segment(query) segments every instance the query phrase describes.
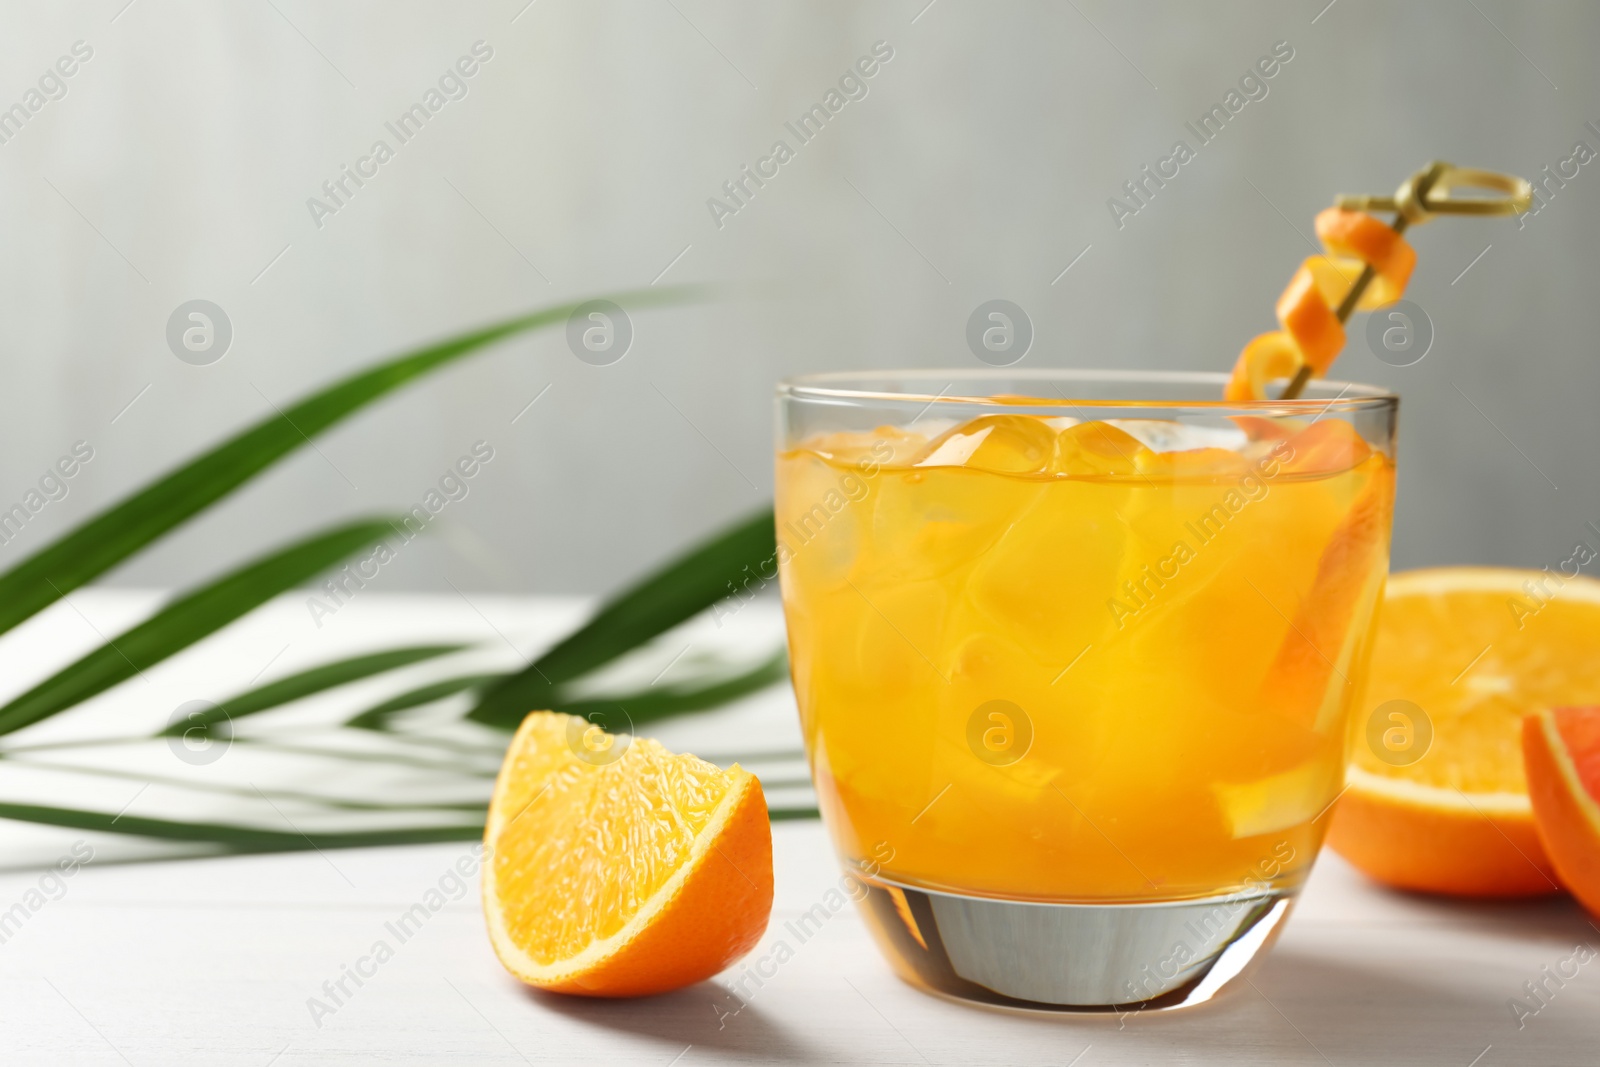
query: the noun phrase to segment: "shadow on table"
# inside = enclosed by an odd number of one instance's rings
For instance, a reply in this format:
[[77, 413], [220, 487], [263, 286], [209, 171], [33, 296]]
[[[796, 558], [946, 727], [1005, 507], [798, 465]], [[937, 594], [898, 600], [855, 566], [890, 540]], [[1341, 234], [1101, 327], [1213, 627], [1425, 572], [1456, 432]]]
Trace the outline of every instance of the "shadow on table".
[[[1095, 1016], [1032, 1016], [1023, 1025], [1076, 1030], [1076, 1039], [1091, 1037], [1096, 1047], [1159, 1062], [1181, 1050], [1185, 1063], [1405, 1064], [1465, 1067], [1491, 1044], [1499, 1050], [1586, 1047], [1591, 1043], [1595, 1024], [1580, 1011], [1562, 1017], [1553, 1010], [1529, 1023], [1527, 1034], [1519, 1034], [1504, 1002], [1512, 983], [1498, 997], [1394, 973], [1392, 959], [1364, 964], [1279, 948], [1257, 972], [1208, 1004], [1174, 1011]], [[1574, 995], [1572, 1008], [1582, 1008]]]
[[1453, 898], [1375, 885], [1370, 890], [1427, 918], [1446, 917], [1451, 924], [1469, 925], [1483, 932], [1571, 946], [1577, 941], [1596, 939], [1600, 932], [1600, 925], [1571, 897], [1563, 893], [1531, 898], [1501, 900]]
[[797, 1032], [766, 1016], [754, 1002], [743, 1004], [722, 987], [707, 981], [685, 989], [651, 997], [618, 1000], [564, 996], [527, 989], [527, 996], [543, 1008], [595, 1027], [659, 1040], [670, 1056], [688, 1045], [716, 1049], [767, 1062], [812, 1063], [823, 1057], [825, 1051], [812, 1046]]
[[[1499, 1056], [1526, 1056], [1592, 1046], [1596, 1028], [1583, 992], [1558, 990], [1546, 1007], [1519, 1022], [1509, 1005], [1512, 998], [1526, 999], [1521, 980], [1539, 978], [1536, 965], [1518, 969], [1503, 958], [1484, 968], [1466, 952], [1452, 961], [1458, 981], [1440, 980], [1440, 959], [1416, 960], [1412, 968], [1391, 956], [1365, 961], [1296, 949], [1277, 951], [1246, 984], [1217, 1006], [1221, 1017], [1237, 1012], [1288, 1032], [1334, 1062], [1446, 1064], [1457, 1067], [1477, 1060], [1491, 1044]], [[1552, 964], [1562, 953], [1551, 953]], [[1537, 1058], [1530, 1062], [1556, 1062]]]
[[[1574, 1060], [1573, 1049], [1592, 1050], [1595, 1039], [1592, 962], [1561, 986], [1545, 981], [1550, 994], [1541, 1001], [1530, 998], [1522, 983], [1541, 980], [1541, 967], [1553, 968], [1580, 944], [1600, 944], [1595, 922], [1569, 899], [1560, 897], [1508, 902], [1443, 901], [1420, 896], [1409, 898], [1442, 914], [1447, 930], [1469, 932], [1475, 944], [1456, 947], [1437, 934], [1426, 959], [1387, 946], [1383, 929], [1352, 927], [1350, 941], [1322, 945], [1302, 943], [1276, 946], [1259, 969], [1210, 1004], [1169, 1012], [1131, 1012], [1120, 1015], [1011, 1016], [1020, 1027], [1070, 1029], [1106, 1048], [1137, 1049], [1155, 1059], [1178, 1048], [1197, 1062], [1432, 1064], [1459, 1067], [1475, 1062], [1492, 1045], [1496, 1062], [1562, 1063], [1597, 1062], [1589, 1055]], [[1523, 947], [1485, 956], [1480, 936], [1490, 934]], [[962, 1010], [990, 1016], [994, 1009], [962, 1005]], [[1513, 1011], [1513, 998], [1532, 1010]]]

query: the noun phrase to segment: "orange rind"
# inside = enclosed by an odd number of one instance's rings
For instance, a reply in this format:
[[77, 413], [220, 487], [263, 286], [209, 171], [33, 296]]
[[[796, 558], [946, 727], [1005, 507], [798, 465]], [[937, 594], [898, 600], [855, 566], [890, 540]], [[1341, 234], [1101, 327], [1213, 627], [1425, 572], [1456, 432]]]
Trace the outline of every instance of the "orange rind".
[[1345, 330], [1337, 311], [1366, 267], [1371, 267], [1375, 277], [1357, 302], [1357, 310], [1371, 310], [1400, 299], [1415, 264], [1415, 250], [1392, 228], [1369, 214], [1335, 207], [1324, 210], [1316, 218], [1316, 230], [1329, 254], [1306, 258], [1277, 302], [1276, 313], [1281, 329], [1257, 336], [1243, 348], [1225, 390], [1225, 399], [1236, 402], [1267, 399], [1266, 385], [1276, 379], [1291, 379], [1304, 368], [1317, 377], [1324, 375], [1345, 345]]
[[692, 755], [675, 755], [653, 740], [610, 735], [576, 717], [537, 711], [526, 717], [507, 750], [488, 813], [483, 898], [491, 943], [508, 972], [530, 985], [555, 992], [602, 997], [638, 996], [669, 991], [712, 977], [754, 946], [767, 927], [773, 896], [771, 832], [760, 781], [736, 765], [725, 771]]
[[1600, 916], [1600, 706], [1558, 708], [1528, 715], [1523, 722], [1523, 752], [1530, 797], [1541, 841], [1564, 885], [1588, 911]]
[[[1469, 897], [1519, 897], [1557, 892], [1561, 880], [1535, 814], [1523, 752], [1524, 718], [1551, 708], [1600, 702], [1600, 580], [1523, 570], [1492, 568], [1438, 568], [1391, 575], [1378, 627], [1365, 702], [1352, 723], [1352, 759], [1346, 793], [1334, 811], [1328, 845], [1372, 878], [1395, 887]], [[1407, 741], [1386, 751], [1390, 718]]]

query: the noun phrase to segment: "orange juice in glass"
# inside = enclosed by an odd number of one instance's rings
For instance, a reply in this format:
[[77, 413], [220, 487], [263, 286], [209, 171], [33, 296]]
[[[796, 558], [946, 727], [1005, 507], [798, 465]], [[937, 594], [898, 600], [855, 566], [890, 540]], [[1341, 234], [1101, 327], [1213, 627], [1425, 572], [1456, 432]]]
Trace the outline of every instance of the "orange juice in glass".
[[1319, 381], [1297, 401], [1222, 403], [1222, 375], [996, 371], [818, 375], [781, 384], [776, 506], [780, 570], [795, 690], [821, 810], [843, 860], [867, 888], [862, 905], [883, 949], [902, 977], [940, 993], [1014, 1007], [1082, 1011], [1172, 1007], [1209, 1000], [1274, 938], [1320, 847], [1329, 807], [1342, 789], [1347, 715], [1360, 694], [1387, 564], [1393, 496], [1395, 397], [1369, 388]]

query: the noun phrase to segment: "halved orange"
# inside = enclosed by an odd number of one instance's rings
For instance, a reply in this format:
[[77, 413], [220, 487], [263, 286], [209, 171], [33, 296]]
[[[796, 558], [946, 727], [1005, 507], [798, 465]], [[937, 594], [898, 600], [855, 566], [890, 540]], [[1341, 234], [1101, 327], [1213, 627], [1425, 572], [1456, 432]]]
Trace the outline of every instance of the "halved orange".
[[736, 765], [725, 771], [694, 756], [673, 754], [653, 740], [611, 735], [574, 716], [535, 711], [525, 719], [507, 750], [488, 811], [483, 897], [490, 938], [503, 965], [523, 982], [551, 991], [606, 997], [646, 995], [686, 986], [714, 975], [750, 949], [766, 930], [773, 897], [771, 832], [760, 781]]
[[[1600, 581], [1537, 571], [1488, 568], [1442, 568], [1401, 573], [1390, 578], [1375, 645], [1366, 699], [1355, 716], [1347, 790], [1330, 825], [1329, 845], [1369, 876], [1397, 887], [1465, 896], [1508, 897], [1556, 892], [1557, 880], [1534, 823], [1520, 743], [1524, 715], [1555, 706], [1600, 703]], [[1394, 737], [1415, 744], [1431, 723], [1432, 744], [1419, 759], [1402, 744], [1392, 751], [1368, 739]]]
[[1523, 720], [1523, 750], [1530, 797], [1543, 843], [1566, 888], [1590, 911], [1600, 916], [1600, 706], [1576, 708], [1559, 708], [1533, 714]]

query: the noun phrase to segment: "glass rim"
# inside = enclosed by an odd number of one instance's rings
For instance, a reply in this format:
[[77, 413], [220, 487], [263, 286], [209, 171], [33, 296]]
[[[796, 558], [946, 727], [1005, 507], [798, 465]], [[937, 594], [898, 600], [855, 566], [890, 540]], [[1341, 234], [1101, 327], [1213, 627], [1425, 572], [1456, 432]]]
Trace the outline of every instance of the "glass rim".
[[[1041, 368], [1037, 369], [992, 368], [863, 370], [822, 372], [785, 377], [777, 382], [777, 395], [782, 399], [825, 401], [898, 402], [1000, 406], [1190, 409], [1206, 411], [1237, 411], [1293, 413], [1335, 410], [1344, 411], [1398, 406], [1398, 395], [1380, 387], [1341, 380], [1313, 379], [1312, 383], [1319, 391], [1336, 390], [1335, 395], [1241, 401], [1222, 399], [1221, 392], [1231, 375], [1220, 372]], [[1066, 395], [1031, 397], [968, 395], [958, 393], [894, 392], [858, 387], [852, 388], [850, 383], [878, 383], [886, 381], [947, 378], [952, 389], [957, 383], [993, 380], [1160, 384], [1215, 385], [1218, 399], [1090, 398]]]

